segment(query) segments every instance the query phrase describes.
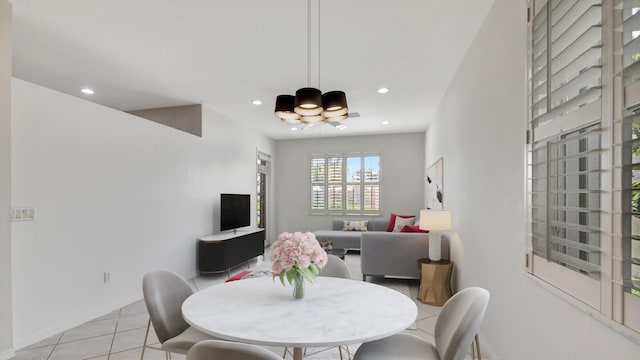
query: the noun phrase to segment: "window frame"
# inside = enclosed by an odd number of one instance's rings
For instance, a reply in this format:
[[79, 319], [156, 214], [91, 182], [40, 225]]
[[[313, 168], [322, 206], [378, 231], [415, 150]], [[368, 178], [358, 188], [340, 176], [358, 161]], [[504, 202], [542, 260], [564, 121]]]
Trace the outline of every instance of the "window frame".
[[[538, 114], [544, 114], [548, 109], [536, 102], [536, 96], [550, 96], [550, 92], [545, 92], [545, 86], [536, 90], [537, 73], [533, 74], [534, 35], [532, 31], [535, 17], [535, 5], [553, 4], [551, 0], [529, 0], [527, 60], [527, 102], [528, 106], [526, 143], [527, 151], [526, 164], [527, 168], [526, 191], [525, 269], [537, 283], [548, 285], [549, 292], [568, 300], [569, 303], [626, 336], [631, 336], [636, 342], [640, 341], [640, 296], [634, 295], [627, 289], [625, 270], [625, 239], [629, 230], [625, 229], [624, 218], [632, 215], [628, 208], [632, 205], [625, 202], [629, 195], [624, 180], [627, 154], [623, 137], [626, 114], [630, 109], [640, 109], [640, 80], [633, 87], [625, 84], [626, 70], [623, 65], [622, 44], [622, 32], [614, 30], [622, 27], [623, 12], [619, 6], [623, 2], [603, 0], [601, 4], [601, 62], [600, 97], [598, 105], [589, 104], [579, 108], [575, 117], [570, 114], [556, 124], [545, 124], [545, 129], [534, 135], [534, 118], [536, 109], [541, 109]], [[602, 129], [601, 140], [601, 169], [600, 186], [601, 190], [600, 207], [601, 212], [600, 223], [600, 280], [595, 280], [581, 274], [583, 279], [576, 278], [571, 270], [534, 255], [531, 225], [534, 212], [532, 205], [532, 149], [534, 142], [546, 139], [576, 130], [595, 120], [588, 117], [595, 112], [594, 108], [599, 110], [599, 118]], [[629, 105], [629, 99], [632, 94], [637, 99]], [[592, 284], [576, 283], [576, 279]], [[551, 90], [551, 84], [546, 84], [546, 90]]]
[[[339, 215], [352, 216], [379, 216], [381, 212], [382, 178], [382, 155], [378, 152], [349, 152], [347, 153], [326, 153], [322, 154], [318, 153], [310, 154], [308, 163], [309, 167], [309, 192], [308, 194], [310, 215], [330, 215], [334, 216]], [[349, 181], [348, 172], [349, 169], [348, 164], [348, 158], [359, 158], [360, 166], [360, 174], [366, 174], [365, 161], [366, 157], [378, 157], [378, 177], [377, 181], [367, 181], [367, 177], [361, 175], [359, 181]], [[377, 187], [378, 191], [377, 201], [378, 203], [378, 208], [373, 210], [365, 210], [365, 188], [372, 186]], [[360, 210], [348, 209], [347, 201], [349, 196], [347, 188], [351, 186], [359, 186], [359, 200]], [[341, 159], [340, 179], [331, 181], [329, 172], [330, 159]], [[324, 205], [324, 209], [314, 208], [314, 200], [315, 188], [322, 187]], [[331, 208], [331, 187], [340, 188], [340, 208]], [[322, 180], [314, 181], [313, 172], [313, 168], [320, 163], [324, 164], [323, 176]], [[337, 201], [334, 198], [334, 205]]]

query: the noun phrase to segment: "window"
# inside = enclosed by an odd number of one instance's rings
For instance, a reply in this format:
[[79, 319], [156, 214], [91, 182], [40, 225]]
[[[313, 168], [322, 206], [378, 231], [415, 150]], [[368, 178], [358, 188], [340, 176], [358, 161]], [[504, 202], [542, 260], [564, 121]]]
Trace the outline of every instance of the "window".
[[618, 2], [615, 17], [617, 28], [623, 30], [616, 32], [614, 45], [616, 54], [623, 54], [617, 58], [615, 73], [622, 74], [622, 81], [618, 82], [616, 97], [617, 103], [621, 105], [617, 110], [615, 122], [614, 155], [614, 173], [621, 183], [617, 186], [616, 197], [620, 199], [618, 211], [620, 215], [620, 230], [616, 233], [614, 245], [621, 250], [620, 255], [614, 264], [620, 270], [614, 278], [616, 294], [622, 293], [622, 300], [620, 322], [640, 332], [640, 135], [640, 80], [640, 10], [640, 4], [636, 1], [625, 0]]
[[312, 214], [378, 214], [380, 209], [380, 156], [373, 154], [328, 154], [326, 155], [312, 155], [310, 159], [310, 208]]
[[607, 318], [640, 332], [640, 80], [640, 4], [635, 0], [602, 1], [598, 0], [532, 0], [529, 8], [528, 97], [527, 222], [527, 271], [587, 304]]
[[532, 172], [532, 181], [535, 185], [533, 209], [535, 213], [532, 230], [533, 242], [533, 254], [596, 280], [600, 279], [600, 218], [601, 130], [599, 125], [594, 125], [566, 134], [560, 134], [554, 139], [537, 142], [533, 151], [535, 158], [534, 168]]

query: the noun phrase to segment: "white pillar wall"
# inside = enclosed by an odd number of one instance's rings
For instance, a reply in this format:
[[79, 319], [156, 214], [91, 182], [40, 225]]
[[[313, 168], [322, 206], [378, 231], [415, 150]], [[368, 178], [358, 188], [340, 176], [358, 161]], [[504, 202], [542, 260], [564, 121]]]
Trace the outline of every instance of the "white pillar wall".
[[10, 220], [11, 198], [11, 95], [11, 39], [12, 17], [12, 4], [6, 0], [0, 0], [0, 320], [0, 360], [8, 359], [14, 356], [13, 345], [12, 310], [11, 245], [11, 225]]

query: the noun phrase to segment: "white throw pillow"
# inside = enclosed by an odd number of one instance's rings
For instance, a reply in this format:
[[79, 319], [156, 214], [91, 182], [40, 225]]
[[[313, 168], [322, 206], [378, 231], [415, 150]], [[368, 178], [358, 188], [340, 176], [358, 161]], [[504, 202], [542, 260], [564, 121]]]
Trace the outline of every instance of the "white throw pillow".
[[359, 220], [360, 221], [356, 221], [350, 220], [352, 221], [345, 220], [343, 223], [343, 231], [359, 231], [366, 232], [367, 230], [367, 226], [368, 222], [367, 220], [363, 221]]
[[394, 227], [393, 232], [400, 232], [401, 229], [406, 225], [413, 225], [415, 221], [416, 217], [412, 217], [406, 218], [396, 217], [396, 219]]

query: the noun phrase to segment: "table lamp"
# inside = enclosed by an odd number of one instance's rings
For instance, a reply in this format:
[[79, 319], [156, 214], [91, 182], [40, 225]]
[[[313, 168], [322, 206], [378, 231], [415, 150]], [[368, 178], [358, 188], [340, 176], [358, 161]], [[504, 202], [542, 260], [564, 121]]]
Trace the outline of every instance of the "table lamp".
[[441, 230], [450, 230], [451, 228], [450, 212], [441, 210], [420, 210], [420, 219], [419, 228], [422, 230], [429, 230], [429, 259], [432, 261], [439, 261], [441, 258]]

